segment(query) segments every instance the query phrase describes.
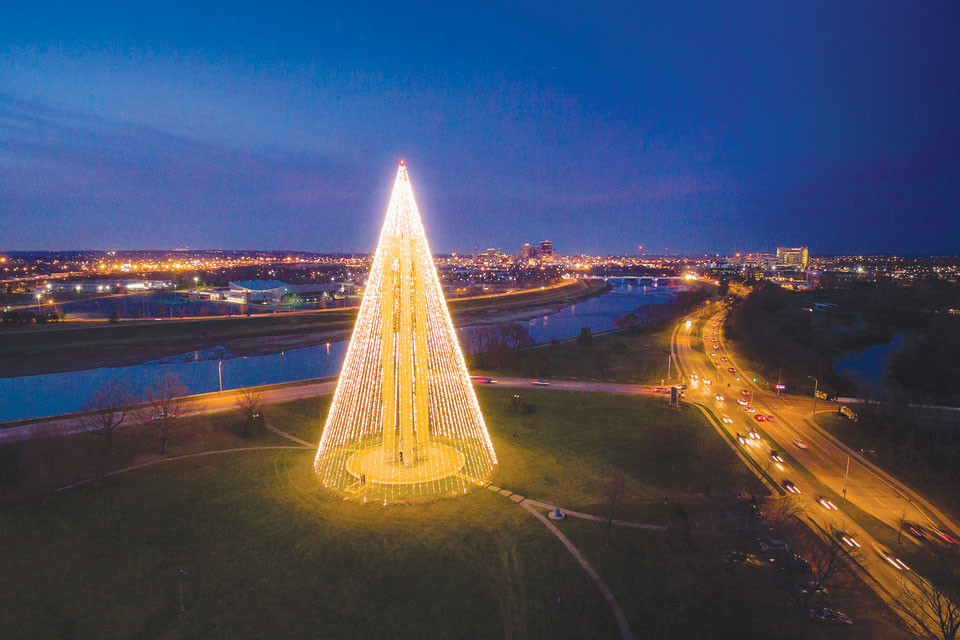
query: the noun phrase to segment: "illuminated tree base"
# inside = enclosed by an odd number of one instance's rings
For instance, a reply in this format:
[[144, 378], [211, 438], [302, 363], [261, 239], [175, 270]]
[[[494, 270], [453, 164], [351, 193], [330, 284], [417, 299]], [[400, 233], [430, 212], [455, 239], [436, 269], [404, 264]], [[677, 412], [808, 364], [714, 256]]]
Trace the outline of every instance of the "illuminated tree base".
[[401, 463], [391, 460], [392, 456], [381, 447], [377, 446], [370, 447], [354, 454], [347, 461], [346, 470], [356, 479], [377, 484], [408, 485], [431, 482], [449, 477], [459, 472], [463, 467], [466, 459], [463, 453], [453, 447], [433, 442], [425, 455], [421, 455], [416, 464], [405, 466]]
[[406, 501], [422, 497], [461, 495], [493, 474], [497, 461], [446, 305], [405, 167], [401, 162], [353, 332], [316, 455], [314, 468], [324, 486], [369, 501]]
[[369, 440], [359, 445], [330, 451], [315, 462], [316, 468], [325, 480], [324, 487], [343, 493], [344, 498], [378, 502], [409, 502], [424, 498], [431, 499], [462, 495], [472, 489], [485, 484], [489, 471], [475, 462], [484, 449], [482, 444], [472, 445], [451, 440], [430, 443], [429, 451], [421, 464], [405, 467], [385, 460], [381, 440]]

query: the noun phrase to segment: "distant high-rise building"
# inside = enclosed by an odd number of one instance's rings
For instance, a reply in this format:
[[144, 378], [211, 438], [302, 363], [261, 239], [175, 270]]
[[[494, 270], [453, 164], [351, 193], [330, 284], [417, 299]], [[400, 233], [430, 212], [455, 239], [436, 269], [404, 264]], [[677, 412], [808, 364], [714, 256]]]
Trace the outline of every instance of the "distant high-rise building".
[[790, 266], [802, 269], [806, 269], [808, 262], [808, 247], [802, 247], [790, 248], [784, 247], [777, 247], [777, 259], [780, 266]]
[[532, 248], [529, 243], [524, 243], [516, 257], [517, 261], [527, 261], [532, 259], [536, 257], [536, 250]]
[[540, 244], [538, 255], [539, 259], [543, 262], [552, 262], [555, 256], [553, 248], [552, 241], [548, 240], [543, 240]]

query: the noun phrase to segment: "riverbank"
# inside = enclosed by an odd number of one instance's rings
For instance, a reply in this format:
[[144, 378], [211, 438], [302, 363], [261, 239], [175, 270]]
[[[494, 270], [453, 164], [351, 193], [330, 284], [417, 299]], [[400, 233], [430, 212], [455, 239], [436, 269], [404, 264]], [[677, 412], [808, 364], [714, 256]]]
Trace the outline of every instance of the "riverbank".
[[[0, 331], [0, 377], [6, 378], [66, 372], [105, 367], [127, 366], [220, 346], [240, 357], [269, 354], [346, 339], [353, 325], [357, 310], [353, 308], [238, 317], [149, 321], [143, 320], [104, 324], [65, 323], [61, 325], [30, 325]], [[449, 300], [448, 304], [456, 325], [503, 321], [539, 309], [561, 307], [602, 294], [610, 288], [606, 283], [573, 281], [547, 287], [506, 294], [489, 295]]]

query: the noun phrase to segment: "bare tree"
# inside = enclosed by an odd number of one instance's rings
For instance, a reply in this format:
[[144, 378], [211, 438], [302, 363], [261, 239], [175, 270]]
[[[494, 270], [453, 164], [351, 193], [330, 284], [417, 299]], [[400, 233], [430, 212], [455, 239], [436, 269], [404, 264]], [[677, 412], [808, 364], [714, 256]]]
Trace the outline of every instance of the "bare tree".
[[168, 372], [155, 381], [153, 386], [146, 393], [146, 407], [141, 411], [142, 419], [149, 422], [153, 427], [158, 436], [160, 443], [160, 455], [165, 454], [167, 442], [172, 435], [178, 420], [184, 413], [184, 396], [188, 393], [188, 389], [183, 384], [178, 375], [172, 372]]
[[925, 578], [916, 573], [908, 571], [901, 574], [901, 597], [896, 600], [897, 606], [914, 624], [914, 629], [921, 637], [931, 640], [956, 640], [960, 635], [960, 556], [954, 552], [938, 558], [937, 568]]
[[827, 590], [835, 592], [849, 584], [856, 584], [857, 581], [847, 579], [853, 562], [861, 554], [857, 548], [844, 549], [836, 534], [821, 536], [806, 526], [798, 528], [797, 535], [793, 537], [795, 550], [810, 564], [811, 577], [806, 594], [807, 598], [801, 600], [804, 612], [812, 597]]
[[248, 439], [252, 434], [253, 426], [262, 421], [262, 393], [252, 388], [245, 388], [240, 391], [236, 401], [236, 406], [241, 413], [243, 418], [241, 429], [241, 436]]
[[83, 428], [88, 432], [103, 439], [100, 473], [104, 472], [104, 466], [112, 458], [114, 450], [114, 432], [125, 421], [129, 407], [134, 398], [132, 386], [129, 381], [124, 379], [110, 381], [98, 388], [86, 404], [86, 412], [81, 415], [80, 422]]
[[[783, 559], [789, 564], [778, 568], [778, 581], [788, 600], [792, 605], [798, 638], [803, 636], [803, 630], [808, 623], [811, 611], [826, 604], [835, 605], [845, 591], [850, 596], [857, 596], [856, 586], [861, 584], [852, 571], [859, 553], [856, 549], [845, 549], [836, 534], [811, 529], [806, 523], [792, 515], [786, 515], [790, 523], [789, 539], [793, 553]], [[790, 512], [789, 507], [784, 508], [786, 514]]]
[[798, 521], [803, 511], [802, 507], [792, 494], [780, 498], [775, 502], [768, 516], [771, 525], [777, 533], [782, 533], [783, 529], [789, 525]]
[[607, 526], [607, 544], [610, 545], [612, 541], [613, 522], [618, 514], [623, 496], [625, 485], [624, 477], [621, 471], [617, 470], [612, 474], [610, 482], [603, 496], [603, 509], [605, 514]]

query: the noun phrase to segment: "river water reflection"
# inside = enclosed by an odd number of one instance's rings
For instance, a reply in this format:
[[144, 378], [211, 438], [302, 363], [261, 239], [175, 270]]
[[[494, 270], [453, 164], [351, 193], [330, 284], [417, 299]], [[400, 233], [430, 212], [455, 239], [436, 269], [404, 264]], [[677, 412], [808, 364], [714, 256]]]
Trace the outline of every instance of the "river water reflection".
[[[116, 379], [129, 379], [139, 392], [145, 389], [168, 371], [176, 373], [192, 394], [218, 391], [221, 370], [224, 389], [285, 382], [337, 375], [348, 347], [346, 340], [325, 344], [259, 356], [235, 357], [222, 348], [193, 352], [132, 366], [96, 369], [26, 377], [0, 379], [0, 421], [47, 416], [80, 410], [93, 392], [105, 382]], [[584, 326], [596, 332], [613, 329], [613, 319], [643, 306], [669, 303], [682, 288], [669, 286], [657, 287], [621, 285], [602, 295], [523, 322], [536, 343], [576, 336]], [[470, 326], [458, 330], [470, 332]]]

